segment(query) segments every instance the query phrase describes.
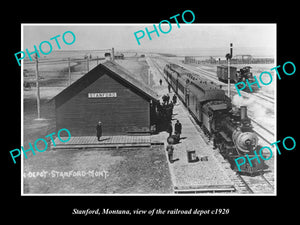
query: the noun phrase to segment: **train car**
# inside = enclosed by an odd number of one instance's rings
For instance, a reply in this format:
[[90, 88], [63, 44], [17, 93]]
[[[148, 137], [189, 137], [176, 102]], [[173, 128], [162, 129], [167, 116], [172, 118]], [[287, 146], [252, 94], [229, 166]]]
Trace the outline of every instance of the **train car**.
[[[224, 90], [221, 89], [221, 87], [209, 82], [205, 81], [191, 81], [190, 85], [188, 87], [186, 92], [185, 103], [188, 108], [196, 119], [197, 119], [200, 124], [202, 124], [207, 120], [208, 116], [207, 114], [203, 113], [203, 107], [207, 102], [211, 102], [220, 101], [226, 102], [226, 106], [230, 102], [225, 94]], [[208, 130], [210, 130], [209, 127]], [[230, 107], [229, 105], [227, 106]]]
[[[228, 66], [222, 65], [221, 66], [217, 66], [217, 76], [219, 80], [225, 83], [228, 83]], [[232, 83], [236, 83], [238, 81], [237, 72], [237, 68], [235, 67], [230, 66], [230, 82]]]
[[[251, 71], [251, 67], [250, 66], [246, 66], [242, 68], [239, 70], [235, 67], [230, 66], [230, 83], [233, 83], [246, 82], [246, 79], [251, 83], [255, 82], [255, 80]], [[217, 66], [217, 76], [219, 80], [225, 83], [228, 83], [228, 66], [222, 65], [221, 66]], [[258, 90], [259, 89], [257, 85], [255, 85], [251, 86], [252, 90], [250, 91], [249, 87], [248, 86], [243, 90], [247, 92], [254, 92]], [[239, 87], [243, 84], [239, 85], [237, 86]]]
[[[226, 96], [225, 91], [221, 89], [221, 87], [212, 82], [209, 82], [198, 77], [198, 78], [193, 74], [181, 69], [182, 73], [181, 74], [178, 68], [174, 71], [171, 66], [167, 65], [164, 71], [169, 80], [169, 83], [179, 97], [190, 111], [192, 115], [200, 125], [202, 129], [209, 137], [213, 139], [214, 147], [219, 148], [222, 155], [231, 163], [232, 167], [235, 171], [238, 171], [235, 161], [236, 158], [246, 154], [250, 157], [254, 157], [254, 150], [257, 150], [257, 136], [252, 129], [251, 121], [247, 116], [247, 107], [242, 107], [239, 109], [233, 109], [232, 107], [231, 100]], [[241, 172], [252, 175], [263, 171], [265, 167], [264, 160], [260, 160], [260, 164], [253, 160], [252, 162], [253, 166], [250, 166], [248, 162], [241, 166]]]

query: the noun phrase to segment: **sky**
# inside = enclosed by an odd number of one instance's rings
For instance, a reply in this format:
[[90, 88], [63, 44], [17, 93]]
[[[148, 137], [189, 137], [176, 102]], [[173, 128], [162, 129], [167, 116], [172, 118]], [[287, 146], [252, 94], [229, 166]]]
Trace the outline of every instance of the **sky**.
[[[257, 53], [274, 54], [276, 51], [276, 24], [190, 24], [180, 23], [180, 29], [176, 23], [171, 23], [172, 27], [170, 32], [165, 34], [161, 32], [158, 27], [158, 22], [156, 24], [160, 37], [155, 32], [151, 33], [152, 40], [149, 40], [145, 28], [147, 27], [149, 31], [153, 30], [153, 24], [23, 24], [23, 40], [24, 42], [23, 49], [33, 50], [35, 44], [37, 48], [42, 41], [49, 41], [53, 46], [53, 50], [58, 50], [55, 41], [49, 39], [57, 35], [61, 35], [58, 39], [61, 46], [61, 50], [93, 50], [106, 49], [114, 47], [116, 51], [121, 50], [153, 51], [174, 52], [186, 49], [193, 51], [196, 49], [210, 50], [209, 51], [216, 54], [225, 52], [229, 52], [229, 45], [233, 42], [234, 53], [241, 54], [253, 54]], [[62, 34], [67, 31], [72, 31], [76, 38], [75, 42], [71, 45], [64, 44], [62, 40]], [[140, 39], [140, 46], [133, 34], [142, 29], [145, 33], [144, 38]], [[163, 23], [162, 30], [166, 31], [170, 29], [168, 23]], [[42, 46], [47, 49], [47, 43]]]

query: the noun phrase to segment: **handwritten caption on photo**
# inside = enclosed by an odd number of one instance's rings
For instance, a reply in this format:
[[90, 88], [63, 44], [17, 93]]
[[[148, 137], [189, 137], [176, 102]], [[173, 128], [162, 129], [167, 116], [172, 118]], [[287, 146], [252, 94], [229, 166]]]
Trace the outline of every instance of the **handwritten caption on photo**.
[[103, 169], [102, 171], [89, 170], [87, 171], [74, 170], [66, 171], [55, 171], [57, 170], [45, 171], [45, 170], [33, 172], [32, 171], [26, 172], [23, 173], [24, 178], [40, 178], [38, 177], [45, 178], [49, 177], [52, 178], [57, 178], [62, 177], [60, 178], [75, 177], [103, 177], [105, 180], [109, 175], [108, 171]]

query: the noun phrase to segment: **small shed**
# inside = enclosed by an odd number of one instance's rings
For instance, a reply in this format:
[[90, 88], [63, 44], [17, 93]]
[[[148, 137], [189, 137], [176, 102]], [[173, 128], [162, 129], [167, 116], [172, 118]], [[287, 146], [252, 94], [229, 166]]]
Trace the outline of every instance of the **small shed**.
[[156, 122], [157, 108], [159, 101], [158, 95], [147, 86], [135, 78], [136, 76], [118, 64], [112, 61], [108, 61], [100, 64], [65, 89], [54, 97], [55, 102], [56, 120], [56, 131], [66, 127], [70, 132], [72, 136], [91, 136], [95, 135], [97, 122], [101, 120], [103, 129], [103, 135], [121, 135], [137, 133], [145, 134], [150, 133], [151, 129]]

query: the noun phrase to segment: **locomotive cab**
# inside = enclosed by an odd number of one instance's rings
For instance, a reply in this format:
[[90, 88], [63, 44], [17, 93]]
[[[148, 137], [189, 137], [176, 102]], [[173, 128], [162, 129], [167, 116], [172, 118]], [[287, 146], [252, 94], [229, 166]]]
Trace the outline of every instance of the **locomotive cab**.
[[245, 78], [246, 79], [253, 78], [253, 75], [251, 71], [250, 73], [250, 69], [252, 69], [252, 67], [248, 66], [246, 66], [240, 69], [240, 73], [241, 79]]

